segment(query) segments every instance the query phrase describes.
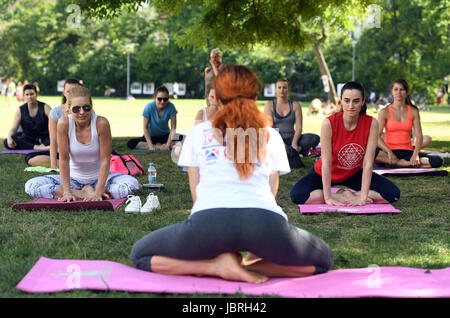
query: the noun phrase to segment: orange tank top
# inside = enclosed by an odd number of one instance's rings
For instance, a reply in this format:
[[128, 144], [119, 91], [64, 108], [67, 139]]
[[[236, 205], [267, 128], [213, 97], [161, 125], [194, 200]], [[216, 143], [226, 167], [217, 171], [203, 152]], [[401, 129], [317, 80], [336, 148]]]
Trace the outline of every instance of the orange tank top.
[[408, 115], [406, 120], [402, 122], [399, 122], [394, 119], [392, 112], [392, 104], [388, 106], [389, 115], [388, 119], [385, 124], [385, 144], [392, 150], [402, 149], [407, 150], [414, 150], [411, 141], [411, 133], [413, 125], [412, 120], [411, 110], [411, 106], [407, 104], [408, 108]]

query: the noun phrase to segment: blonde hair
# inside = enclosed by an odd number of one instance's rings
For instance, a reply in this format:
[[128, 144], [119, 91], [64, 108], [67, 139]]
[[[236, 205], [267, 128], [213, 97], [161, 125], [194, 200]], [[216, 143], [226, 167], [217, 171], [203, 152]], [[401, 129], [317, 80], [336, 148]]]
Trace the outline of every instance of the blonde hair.
[[219, 55], [221, 57], [222, 57], [222, 53], [220, 49], [219, 48], [215, 48], [211, 50], [210, 54]]
[[71, 89], [70, 90], [67, 95], [68, 95], [67, 102], [70, 106], [71, 105], [71, 101], [73, 98], [80, 97], [89, 97], [90, 103], [92, 107], [92, 103], [91, 94], [89, 90], [89, 89], [83, 86], [76, 86]]

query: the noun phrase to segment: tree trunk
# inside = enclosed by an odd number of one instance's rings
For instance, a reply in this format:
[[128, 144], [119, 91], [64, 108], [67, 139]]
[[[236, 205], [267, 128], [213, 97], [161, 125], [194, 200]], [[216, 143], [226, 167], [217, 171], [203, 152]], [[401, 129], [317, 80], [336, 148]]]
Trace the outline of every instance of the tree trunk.
[[313, 51], [318, 63], [319, 68], [322, 76], [326, 75], [328, 78], [328, 80], [330, 91], [328, 92], [329, 100], [336, 105], [338, 101], [338, 98], [333, 80], [330, 73], [323, 55], [320, 48], [320, 43], [318, 40], [317, 42], [313, 44]]

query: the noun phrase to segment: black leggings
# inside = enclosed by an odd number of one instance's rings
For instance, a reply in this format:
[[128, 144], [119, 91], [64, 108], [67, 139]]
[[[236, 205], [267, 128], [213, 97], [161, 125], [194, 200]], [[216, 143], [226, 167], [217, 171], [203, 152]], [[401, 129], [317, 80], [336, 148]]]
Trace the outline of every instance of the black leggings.
[[15, 142], [16, 143], [16, 147], [15, 148], [11, 148], [8, 146], [7, 139], [4, 140], [4, 144], [5, 148], [10, 149], [22, 150], [29, 149], [34, 149], [34, 145], [43, 144], [47, 146], [51, 143], [50, 142], [49, 136], [41, 140], [40, 138], [38, 139], [29, 137], [24, 135], [20, 133], [13, 135], [12, 138]]
[[150, 262], [152, 256], [156, 255], [185, 260], [195, 260], [210, 259], [226, 252], [248, 251], [267, 261], [281, 265], [298, 266], [314, 265], [316, 269], [315, 274], [326, 272], [333, 266], [333, 253], [327, 244], [321, 239], [306, 231], [289, 224], [281, 215], [271, 211], [255, 208], [217, 208], [200, 211], [193, 214], [185, 221], [159, 229], [145, 236], [134, 245], [130, 255], [133, 265], [142, 270], [151, 271]]
[[[304, 204], [308, 199], [312, 191], [320, 189], [323, 189], [322, 178], [319, 174], [315, 173], [314, 166], [311, 171], [297, 182], [292, 188], [290, 192], [291, 200], [297, 204]], [[392, 181], [376, 173], [372, 173], [370, 188], [370, 190], [377, 192], [387, 201], [392, 203], [396, 201], [400, 198], [400, 190]], [[349, 188], [357, 191], [361, 190], [362, 170], [361, 170], [351, 177], [341, 182], [335, 183], [332, 182], [331, 185], [344, 185]]]
[[[306, 133], [301, 135], [298, 141], [298, 145], [301, 146], [302, 149], [300, 153], [305, 156], [306, 156], [309, 148], [314, 148], [318, 145], [320, 141], [320, 137], [318, 135], [310, 133]], [[284, 143], [289, 146], [291, 146], [293, 138], [293, 136], [291, 137], [283, 138]]]
[[[444, 161], [441, 157], [424, 153], [419, 153], [419, 158], [425, 157], [428, 158], [430, 164], [432, 168], [436, 168], [442, 166]], [[398, 159], [403, 159], [407, 161], [411, 159], [413, 152], [412, 150], [394, 149], [396, 150], [392, 150], [392, 151]], [[375, 159], [381, 149], [381, 148], [377, 148], [375, 154]]]

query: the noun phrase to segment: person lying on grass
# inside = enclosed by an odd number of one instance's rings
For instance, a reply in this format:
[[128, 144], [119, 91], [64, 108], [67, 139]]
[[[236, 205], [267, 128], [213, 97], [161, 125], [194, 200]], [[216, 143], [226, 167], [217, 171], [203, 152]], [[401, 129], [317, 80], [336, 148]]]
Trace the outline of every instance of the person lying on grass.
[[[131, 252], [132, 263], [139, 269], [163, 274], [213, 276], [229, 280], [253, 283], [263, 283], [270, 277], [299, 277], [327, 272], [333, 264], [333, 253], [324, 241], [310, 233], [290, 224], [285, 213], [277, 204], [275, 199], [278, 189], [279, 175], [290, 172], [283, 141], [278, 132], [269, 126], [266, 116], [258, 110], [256, 103], [259, 82], [255, 74], [246, 67], [230, 65], [221, 70], [214, 81], [217, 103], [223, 107], [216, 113], [212, 121], [205, 121], [194, 126], [186, 138], [178, 164], [188, 169], [189, 184], [194, 205], [188, 220], [153, 231], [135, 244]], [[250, 136], [234, 146], [235, 131], [244, 126]], [[250, 251], [249, 257], [244, 259], [238, 251]]]
[[[367, 109], [363, 86], [356, 82], [347, 82], [341, 90], [341, 101], [342, 111], [325, 119], [322, 124], [320, 140], [321, 144], [321, 157], [315, 163], [312, 170], [295, 184], [290, 192], [291, 200], [297, 204], [318, 204], [359, 206], [371, 203], [387, 203], [397, 201], [400, 197], [400, 191], [396, 185], [388, 179], [373, 172], [374, 155], [378, 136], [378, 124], [376, 119], [365, 114]], [[331, 193], [331, 186], [338, 184], [344, 185], [356, 191], [341, 190], [337, 193]]]
[[112, 145], [112, 140], [109, 122], [106, 118], [93, 113], [93, 105], [89, 90], [81, 86], [76, 86], [69, 91], [68, 98], [69, 115], [63, 117], [58, 121], [57, 130], [57, 135], [59, 151], [59, 163], [60, 175], [49, 175], [37, 177], [27, 181], [25, 185], [25, 192], [33, 197], [54, 198], [60, 201], [68, 202], [82, 199], [86, 201], [100, 201], [104, 199], [123, 198], [135, 193], [139, 186], [138, 182], [134, 177], [118, 173], [110, 174], [110, 157]]

